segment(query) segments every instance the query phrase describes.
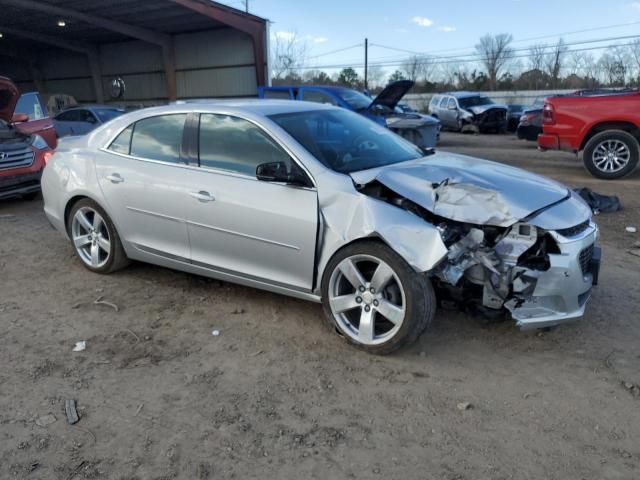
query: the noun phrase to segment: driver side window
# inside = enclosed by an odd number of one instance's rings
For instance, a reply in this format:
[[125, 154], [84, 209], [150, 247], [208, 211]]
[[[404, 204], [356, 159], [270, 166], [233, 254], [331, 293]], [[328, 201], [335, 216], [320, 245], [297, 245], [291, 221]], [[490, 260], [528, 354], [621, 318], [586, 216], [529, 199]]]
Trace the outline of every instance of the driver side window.
[[261, 129], [247, 120], [227, 115], [202, 113], [200, 117], [199, 136], [198, 144], [199, 148], [199, 166], [229, 171], [255, 177], [257, 166], [264, 163], [279, 162], [284, 162], [290, 171], [292, 164], [290, 156]]

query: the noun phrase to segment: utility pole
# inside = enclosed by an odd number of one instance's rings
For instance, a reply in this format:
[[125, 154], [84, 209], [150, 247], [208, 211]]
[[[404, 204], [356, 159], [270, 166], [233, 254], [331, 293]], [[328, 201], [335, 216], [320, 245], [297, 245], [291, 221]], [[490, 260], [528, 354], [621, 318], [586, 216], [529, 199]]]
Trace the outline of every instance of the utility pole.
[[245, 10], [247, 14], [249, 11], [249, 0], [245, 0]]
[[368, 38], [365, 38], [364, 49], [364, 89], [368, 91]]

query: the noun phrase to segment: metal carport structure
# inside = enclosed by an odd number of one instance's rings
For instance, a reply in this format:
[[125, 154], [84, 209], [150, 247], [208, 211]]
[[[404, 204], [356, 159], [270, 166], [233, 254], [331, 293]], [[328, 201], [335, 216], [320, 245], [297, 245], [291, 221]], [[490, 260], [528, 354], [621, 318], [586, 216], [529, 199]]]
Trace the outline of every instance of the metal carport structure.
[[0, 74], [12, 77], [22, 91], [35, 90], [50, 94], [62, 93], [73, 95], [80, 102], [104, 102], [109, 100], [107, 90], [112, 78], [122, 78], [127, 85], [126, 95], [121, 103], [153, 104], [184, 98], [246, 96], [255, 95], [257, 85], [264, 85], [268, 76], [268, 20], [207, 0], [0, 0]]

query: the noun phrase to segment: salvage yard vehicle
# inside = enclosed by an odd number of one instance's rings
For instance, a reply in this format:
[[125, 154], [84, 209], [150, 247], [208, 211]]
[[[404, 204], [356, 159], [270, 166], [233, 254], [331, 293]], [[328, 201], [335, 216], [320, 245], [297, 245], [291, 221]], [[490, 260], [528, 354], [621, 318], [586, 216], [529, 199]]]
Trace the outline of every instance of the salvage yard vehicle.
[[640, 152], [640, 90], [616, 92], [597, 90], [595, 91], [580, 91], [570, 95], [561, 95], [548, 98], [544, 103], [543, 116], [543, 133], [538, 136], [538, 147], [542, 150], [563, 150], [575, 152], [583, 151], [583, 162], [588, 171], [595, 177], [603, 179], [615, 179], [624, 177], [633, 171], [638, 163]]
[[533, 108], [525, 111], [520, 118], [519, 123], [517, 127], [516, 132], [518, 138], [530, 141], [537, 141], [538, 135], [542, 133], [542, 118], [543, 112], [542, 108]]
[[599, 231], [585, 202], [564, 185], [519, 169], [466, 156], [422, 150], [362, 116], [341, 108], [304, 102], [235, 100], [155, 107], [126, 114], [84, 136], [65, 138], [45, 169], [42, 182], [45, 213], [52, 225], [69, 239], [83, 266], [96, 273], [111, 273], [136, 260], [323, 303], [328, 325], [353, 344], [372, 353], [387, 354], [414, 341], [434, 319], [437, 298], [473, 311], [509, 313], [520, 328], [548, 327], [582, 316], [593, 285], [597, 282], [600, 254], [596, 242]]
[[107, 105], [81, 105], [83, 106], [72, 107], [58, 113], [53, 119], [55, 130], [58, 137], [62, 137], [70, 135], [82, 135], [87, 133], [104, 123], [125, 113], [125, 109]]
[[440, 120], [443, 127], [463, 132], [465, 131], [484, 132], [492, 131], [504, 133], [507, 129], [508, 106], [497, 104], [487, 96], [478, 93], [468, 92], [451, 92], [433, 96], [429, 104], [428, 110], [431, 115]]
[[15, 85], [8, 78], [0, 77], [0, 199], [15, 196], [21, 196], [26, 199], [34, 199], [40, 190], [40, 178], [45, 164], [53, 152], [43, 137], [36, 133], [41, 125], [32, 125], [42, 119], [38, 119], [34, 122], [28, 122], [28, 117], [26, 113], [15, 113], [20, 97], [22, 109], [27, 107], [34, 99], [39, 101], [36, 96], [21, 97]]
[[434, 148], [439, 138], [440, 132], [440, 121], [428, 115], [424, 115], [414, 111], [406, 111], [406, 106], [398, 107], [400, 101], [413, 86], [415, 82], [408, 80], [402, 80], [391, 83], [386, 87], [373, 99], [363, 93], [350, 88], [331, 86], [284, 86], [258, 87], [258, 97], [268, 99], [281, 99], [300, 100], [332, 105], [352, 110], [367, 117], [422, 148]]

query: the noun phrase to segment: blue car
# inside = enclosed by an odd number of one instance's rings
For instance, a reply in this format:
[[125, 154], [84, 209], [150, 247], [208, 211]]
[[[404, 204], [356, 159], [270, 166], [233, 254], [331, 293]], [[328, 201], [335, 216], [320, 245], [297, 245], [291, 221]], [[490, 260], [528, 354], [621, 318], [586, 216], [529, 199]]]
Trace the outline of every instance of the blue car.
[[398, 105], [403, 96], [413, 87], [414, 82], [407, 80], [401, 80], [388, 85], [374, 100], [365, 94], [353, 89], [335, 86], [282, 86], [258, 87], [258, 98], [300, 100], [328, 104], [352, 110], [365, 116], [379, 124], [384, 126], [422, 148], [431, 148], [435, 147], [439, 138], [440, 121], [432, 117], [415, 112], [405, 112]]
[[53, 122], [56, 133], [59, 138], [67, 136], [79, 135], [83, 135], [91, 131], [104, 123], [125, 113], [124, 109], [112, 106], [104, 105], [84, 105], [69, 108], [62, 111], [53, 118]]

